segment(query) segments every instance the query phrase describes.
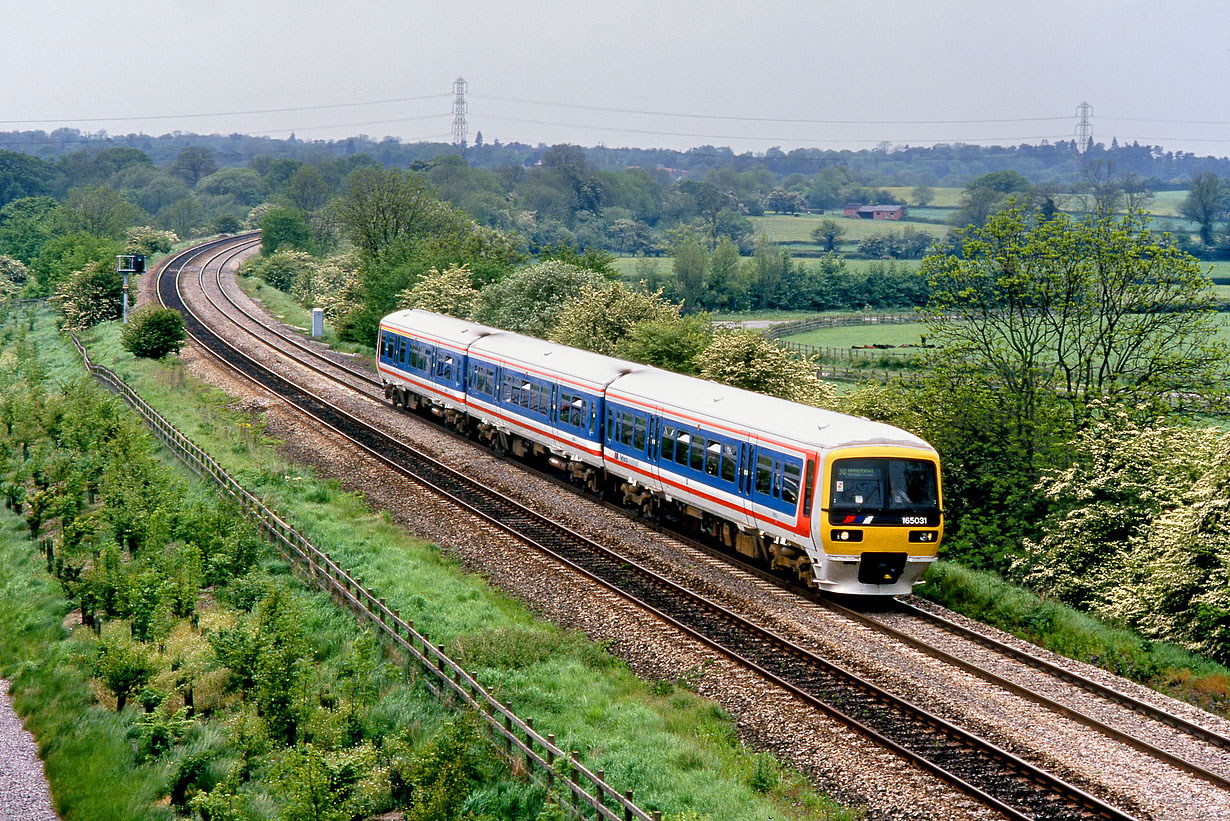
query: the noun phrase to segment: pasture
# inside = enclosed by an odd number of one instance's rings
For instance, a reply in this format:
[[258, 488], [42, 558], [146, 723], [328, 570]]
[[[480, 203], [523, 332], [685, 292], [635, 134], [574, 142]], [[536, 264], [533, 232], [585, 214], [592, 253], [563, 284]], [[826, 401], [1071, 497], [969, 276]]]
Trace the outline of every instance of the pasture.
[[[928, 205], [935, 208], [956, 208], [960, 197], [964, 191], [964, 187], [933, 187], [931, 200]], [[896, 198], [908, 204], [914, 204], [914, 186], [891, 186], [881, 188]]]
[[[783, 338], [787, 342], [825, 347], [849, 347], [857, 345], [888, 344], [897, 345], [919, 343], [922, 336], [929, 334], [926, 326], [923, 322], [900, 324], [852, 325], [820, 328]], [[1217, 338], [1230, 345], [1230, 312], [1221, 312], [1216, 315]], [[1218, 294], [1230, 299], [1230, 286], [1218, 286]]]
[[817, 247], [811, 235], [823, 219], [834, 219], [845, 231], [842, 244], [856, 243], [868, 237], [893, 232], [899, 233], [908, 227], [939, 237], [945, 236], [948, 226], [908, 221], [868, 220], [841, 217], [839, 212], [835, 215], [771, 215], [750, 218], [756, 232], [765, 234], [772, 242]]

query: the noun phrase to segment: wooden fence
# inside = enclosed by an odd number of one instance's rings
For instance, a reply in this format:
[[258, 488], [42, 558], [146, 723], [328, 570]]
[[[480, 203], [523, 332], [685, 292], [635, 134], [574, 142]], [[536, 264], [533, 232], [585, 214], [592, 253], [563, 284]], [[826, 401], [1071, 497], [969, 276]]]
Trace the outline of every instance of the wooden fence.
[[566, 751], [556, 745], [554, 734], [541, 735], [533, 728], [533, 718], [522, 719], [498, 701], [440, 647], [432, 645], [427, 634], [419, 632], [383, 599], [314, 545], [231, 477], [216, 461], [174, 427], [110, 369], [92, 363], [84, 347], [74, 334], [71, 338], [93, 378], [118, 395], [136, 411], [159, 440], [199, 477], [213, 481], [222, 491], [231, 496], [279, 550], [314, 585], [348, 606], [360, 620], [371, 624], [404, 653], [409, 663], [424, 676], [429, 690], [445, 700], [462, 703], [478, 712], [505, 758], [523, 760], [527, 769], [552, 786], [558, 778], [569, 793], [572, 813], [577, 817], [606, 819], [610, 821], [661, 821], [661, 812], [647, 813], [634, 803], [631, 790], [621, 793], [606, 783], [604, 770], [592, 771], [580, 763], [578, 750]]
[[917, 314], [843, 314], [841, 315], [828, 315], [774, 324], [765, 329], [765, 336], [771, 339], [794, 335], [819, 328], [856, 325], [895, 324], [906, 324], [920, 321]]

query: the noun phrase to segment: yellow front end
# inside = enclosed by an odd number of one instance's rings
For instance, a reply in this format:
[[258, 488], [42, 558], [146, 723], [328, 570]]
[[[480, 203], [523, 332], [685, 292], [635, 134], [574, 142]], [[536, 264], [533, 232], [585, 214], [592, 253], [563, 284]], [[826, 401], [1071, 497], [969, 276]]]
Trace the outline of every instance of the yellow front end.
[[816, 580], [821, 590], [845, 594], [886, 596], [908, 594], [930, 563], [934, 562], [943, 533], [943, 522], [938, 455], [932, 450], [894, 446], [862, 446], [832, 450], [824, 458], [818, 497], [821, 503], [812, 521], [813, 544], [820, 548], [820, 555], [812, 555]]

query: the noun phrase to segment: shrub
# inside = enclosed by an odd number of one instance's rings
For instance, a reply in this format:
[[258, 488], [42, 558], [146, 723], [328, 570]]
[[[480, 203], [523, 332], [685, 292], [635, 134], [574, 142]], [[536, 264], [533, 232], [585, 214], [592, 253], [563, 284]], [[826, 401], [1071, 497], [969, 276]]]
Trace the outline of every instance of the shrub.
[[143, 254], [151, 256], [157, 253], [169, 252], [175, 244], [179, 241], [179, 237], [171, 230], [161, 230], [148, 226], [135, 226], [128, 229], [125, 247], [126, 252]]
[[67, 281], [56, 289], [54, 301], [65, 320], [64, 330], [83, 330], [101, 322], [120, 318], [122, 313], [123, 279], [114, 269], [114, 265], [108, 261], [92, 263], [72, 274]]
[[94, 673], [115, 696], [117, 701], [116, 712], [122, 711], [130, 693], [148, 683], [154, 671], [153, 663], [138, 644], [120, 639], [105, 638], [98, 644], [94, 667]]
[[132, 315], [128, 324], [123, 330], [121, 339], [124, 348], [138, 357], [154, 359], [161, 359], [169, 353], [177, 353], [187, 339], [181, 314], [174, 310], [151, 305], [137, 311]]

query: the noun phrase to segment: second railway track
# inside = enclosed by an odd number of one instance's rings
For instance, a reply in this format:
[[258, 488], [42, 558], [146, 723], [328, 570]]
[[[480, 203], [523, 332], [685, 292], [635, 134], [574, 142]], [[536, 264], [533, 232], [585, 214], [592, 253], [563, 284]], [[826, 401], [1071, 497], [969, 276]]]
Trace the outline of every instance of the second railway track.
[[[459, 474], [364, 423], [320, 396], [292, 384], [224, 341], [188, 310], [179, 288], [182, 273], [193, 260], [207, 260], [197, 268], [197, 285], [212, 302], [211, 288], [233, 305], [224, 311], [241, 331], [253, 334], [316, 373], [380, 400], [383, 396], [378, 381], [248, 313], [242, 321], [232, 315], [241, 308], [227, 294], [217, 264], [212, 285], [206, 283], [210, 261], [232, 258], [255, 239], [218, 243], [170, 262], [158, 287], [161, 301], [185, 312], [190, 333], [199, 344], [250, 379], [318, 419], [376, 456], [475, 513], [658, 615], [723, 654], [751, 668], [824, 711], [834, 715], [1013, 818], [1127, 818], [1131, 815], [1067, 784], [1031, 764], [817, 656], [789, 640], [743, 619], [715, 602], [685, 589], [465, 476]], [[1225, 779], [1214, 772], [1208, 780]], [[1182, 718], [1171, 726], [1183, 727]]]

